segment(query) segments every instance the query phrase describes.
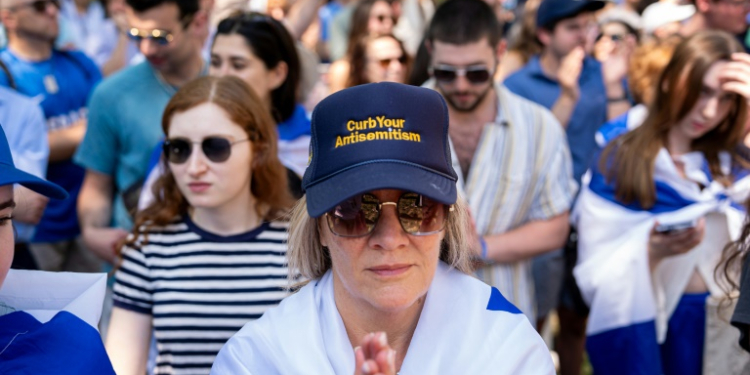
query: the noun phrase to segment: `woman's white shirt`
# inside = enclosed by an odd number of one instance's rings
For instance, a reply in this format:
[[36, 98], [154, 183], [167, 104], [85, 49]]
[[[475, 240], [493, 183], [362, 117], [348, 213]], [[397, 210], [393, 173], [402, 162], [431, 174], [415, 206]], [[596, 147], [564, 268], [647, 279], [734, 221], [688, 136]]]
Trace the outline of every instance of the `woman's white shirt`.
[[[429, 290], [419, 321], [400, 371], [401, 375], [416, 374], [555, 374], [548, 349], [527, 318], [495, 289], [440, 262]], [[276, 308], [267, 311], [261, 319], [249, 323], [229, 340], [219, 354], [212, 368], [211, 374], [287, 374], [306, 373], [323, 374], [354, 374], [354, 353], [342, 320], [335, 305], [332, 274], [330, 269], [321, 279], [311, 282], [295, 294], [287, 298]]]

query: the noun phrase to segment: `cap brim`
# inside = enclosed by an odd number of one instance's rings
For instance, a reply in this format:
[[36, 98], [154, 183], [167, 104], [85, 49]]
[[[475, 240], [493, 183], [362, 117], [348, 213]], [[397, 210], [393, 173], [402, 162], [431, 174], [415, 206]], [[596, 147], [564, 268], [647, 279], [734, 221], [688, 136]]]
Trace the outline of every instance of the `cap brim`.
[[340, 173], [306, 188], [308, 214], [314, 218], [320, 217], [344, 200], [358, 194], [381, 189], [394, 189], [418, 193], [445, 204], [454, 204], [457, 198], [456, 181], [442, 175], [417, 166], [398, 162], [382, 161], [360, 166]]
[[19, 184], [35, 192], [50, 198], [59, 199], [66, 199], [69, 195], [63, 188], [53, 183], [47, 181], [8, 165], [2, 164], [0, 167], [0, 185]]

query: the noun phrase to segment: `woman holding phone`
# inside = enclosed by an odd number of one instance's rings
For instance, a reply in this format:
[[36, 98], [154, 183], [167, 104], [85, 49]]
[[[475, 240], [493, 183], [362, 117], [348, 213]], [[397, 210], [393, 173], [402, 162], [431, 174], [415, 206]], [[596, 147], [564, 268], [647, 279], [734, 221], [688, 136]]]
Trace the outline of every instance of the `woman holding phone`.
[[235, 77], [203, 77], [186, 85], [177, 92], [165, 109], [162, 125], [166, 138], [163, 148], [163, 173], [153, 185], [154, 201], [137, 215], [133, 232], [121, 250], [122, 261], [117, 271], [114, 289], [114, 305], [106, 343], [107, 350], [117, 374], [145, 374], [150, 340], [153, 330], [158, 352], [154, 373], [181, 374], [208, 374], [214, 358], [224, 343], [248, 321], [256, 319], [286, 296], [286, 223], [280, 220], [292, 203], [287, 187], [286, 170], [277, 157], [274, 123], [263, 103], [243, 81]]
[[579, 231], [579, 260], [574, 272], [584, 298], [591, 308], [587, 333], [587, 347], [595, 372], [611, 374], [701, 374], [708, 361], [716, 357], [709, 353], [729, 353], [705, 327], [713, 330], [712, 309], [724, 295], [721, 287], [724, 280], [714, 278], [714, 269], [719, 261], [721, 250], [737, 233], [745, 214], [738, 204], [748, 197], [747, 163], [736, 152], [744, 134], [750, 95], [750, 58], [731, 35], [710, 31], [696, 34], [679, 44], [655, 86], [655, 96], [643, 125], [609, 142], [592, 168], [590, 182], [583, 188], [574, 213]]

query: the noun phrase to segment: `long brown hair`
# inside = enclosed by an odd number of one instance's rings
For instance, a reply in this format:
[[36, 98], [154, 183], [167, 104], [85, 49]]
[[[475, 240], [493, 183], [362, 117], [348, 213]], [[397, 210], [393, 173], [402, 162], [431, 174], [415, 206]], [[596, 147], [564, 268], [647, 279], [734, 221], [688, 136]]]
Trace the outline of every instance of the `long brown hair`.
[[[202, 77], [187, 84], [178, 91], [167, 105], [162, 118], [162, 126], [164, 134], [168, 134], [173, 116], [205, 103], [212, 103], [222, 108], [233, 122], [244, 129], [252, 145], [253, 155], [253, 164], [248, 166], [252, 172], [251, 192], [256, 199], [256, 208], [265, 220], [275, 220], [286, 214], [293, 203], [288, 187], [286, 170], [279, 160], [277, 154], [277, 137], [274, 122], [261, 100], [245, 82], [235, 77]], [[169, 224], [179, 217], [187, 214], [190, 205], [178, 188], [174, 176], [170, 170], [168, 162], [163, 157], [160, 162], [165, 173], [161, 175], [153, 185], [152, 190], [154, 201], [146, 208], [136, 215], [133, 232], [125, 244], [130, 247], [144, 245], [147, 241], [146, 236], [150, 228]], [[265, 212], [259, 211], [262, 206]]]
[[410, 59], [401, 41], [391, 34], [386, 34], [382, 35], [368, 35], [358, 40], [354, 45], [350, 52], [348, 58], [350, 66], [349, 72], [349, 76], [346, 83], [346, 88], [368, 83], [371, 83], [366, 75], [367, 64], [369, 59], [368, 56], [368, 49], [369, 45], [377, 40], [386, 38], [394, 40], [398, 45], [402, 54], [404, 74], [404, 79], [409, 75]]
[[[656, 190], [653, 177], [656, 157], [660, 149], [665, 146], [669, 130], [687, 116], [696, 104], [702, 91], [704, 77], [711, 66], [718, 61], [730, 61], [732, 53], [742, 52], [743, 48], [731, 35], [717, 31], [706, 31], [695, 34], [678, 45], [672, 57], [657, 82], [654, 100], [649, 105], [649, 114], [641, 126], [611, 142], [603, 151], [598, 167], [610, 181], [615, 183], [616, 198], [626, 204], [636, 201], [642, 207], [647, 209], [653, 206], [656, 200]], [[720, 169], [719, 152], [726, 151], [736, 157], [736, 147], [741, 141], [748, 110], [745, 99], [735, 94], [728, 114], [716, 127], [692, 143], [693, 150], [702, 152], [706, 157], [711, 172], [716, 180], [728, 185], [731, 181], [731, 176], [724, 176]]]

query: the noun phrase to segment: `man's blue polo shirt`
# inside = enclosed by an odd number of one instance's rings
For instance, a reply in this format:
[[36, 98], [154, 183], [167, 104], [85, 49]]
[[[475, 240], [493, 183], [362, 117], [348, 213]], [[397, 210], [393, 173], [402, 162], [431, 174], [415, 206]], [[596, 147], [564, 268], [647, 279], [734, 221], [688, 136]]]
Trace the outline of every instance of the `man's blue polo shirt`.
[[[603, 80], [601, 64], [593, 58], [585, 57], [579, 81], [580, 91], [580, 98], [573, 112], [566, 131], [573, 162], [574, 177], [580, 183], [581, 177], [588, 168], [596, 146], [595, 135], [600, 126], [607, 121], [607, 105], [606, 92]], [[541, 105], [551, 110], [560, 95], [560, 87], [558, 82], [543, 73], [538, 56], [534, 56], [523, 68], [509, 76], [503, 84], [516, 94]]]

